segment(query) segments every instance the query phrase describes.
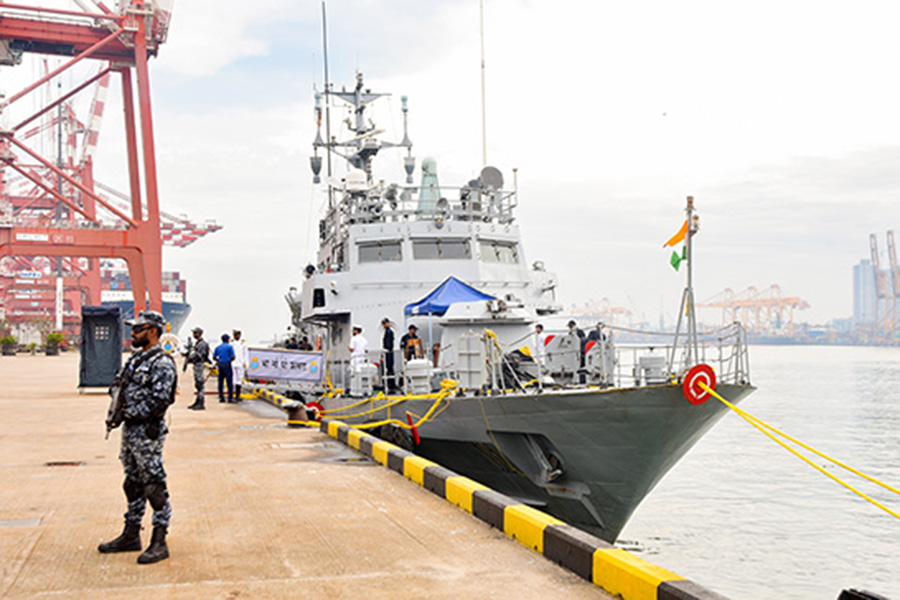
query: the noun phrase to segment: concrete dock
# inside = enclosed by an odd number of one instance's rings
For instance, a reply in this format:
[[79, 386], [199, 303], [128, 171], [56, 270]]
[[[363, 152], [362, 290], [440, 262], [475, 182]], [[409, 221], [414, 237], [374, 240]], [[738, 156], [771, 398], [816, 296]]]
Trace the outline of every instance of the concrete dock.
[[[182, 374], [180, 396], [171, 410], [165, 458], [174, 513], [168, 541], [172, 558], [153, 565], [136, 565], [137, 553], [99, 555], [96, 545], [120, 534], [125, 507], [117, 430], [104, 442], [106, 394], [77, 394], [78, 353], [65, 353], [57, 357], [23, 355], [0, 358], [0, 451], [2, 455], [0, 506], [0, 597], [7, 598], [333, 598], [379, 598], [402, 595], [413, 598], [612, 598], [608, 594], [394, 472], [384, 468], [316, 430], [287, 428], [282, 412], [258, 400], [230, 406], [208, 397], [204, 413], [185, 409], [193, 399], [189, 378]], [[141, 537], [149, 543], [150, 506]]]

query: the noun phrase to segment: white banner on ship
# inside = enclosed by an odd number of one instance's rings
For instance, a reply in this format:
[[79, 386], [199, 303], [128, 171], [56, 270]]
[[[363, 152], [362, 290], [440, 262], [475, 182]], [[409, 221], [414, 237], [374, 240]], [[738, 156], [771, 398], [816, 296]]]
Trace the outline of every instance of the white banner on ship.
[[248, 347], [249, 356], [246, 377], [250, 379], [307, 381], [305, 382], [318, 382], [322, 381], [323, 365], [323, 354], [319, 352], [310, 352], [273, 348], [260, 348]]

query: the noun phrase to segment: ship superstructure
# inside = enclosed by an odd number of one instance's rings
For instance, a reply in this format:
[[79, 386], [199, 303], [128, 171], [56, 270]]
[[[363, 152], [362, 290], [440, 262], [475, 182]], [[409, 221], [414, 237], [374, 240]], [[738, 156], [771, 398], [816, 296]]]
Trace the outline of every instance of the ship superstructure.
[[[521, 302], [542, 316], [560, 311], [555, 299], [556, 274], [546, 271], [540, 261], [528, 263], [514, 216], [517, 200], [516, 190], [505, 189], [503, 173], [493, 167], [484, 167], [478, 177], [458, 187], [439, 187], [435, 161], [426, 158], [422, 163], [422, 185], [412, 186], [415, 164], [406, 127], [408, 107], [403, 97], [404, 133], [401, 143], [382, 142], [374, 125], [366, 120], [366, 106], [386, 94], [374, 94], [364, 88], [361, 73], [352, 92], [325, 92], [349, 105], [353, 119], [348, 120], [350, 141], [325, 143], [320, 132], [314, 145], [317, 152], [311, 159], [316, 180], [320, 180], [322, 157], [317, 155], [320, 148], [344, 157], [352, 167], [341, 181], [328, 177], [328, 210], [319, 224], [319, 249], [315, 262], [306, 267], [301, 292], [289, 294], [288, 300], [294, 311], [296, 325], [327, 323], [336, 360], [342, 358], [352, 324], [359, 324], [373, 337], [382, 318], [387, 317], [399, 324], [407, 323], [403, 313], [406, 304], [425, 295], [451, 275], [484, 292], [505, 300]], [[380, 150], [387, 148], [406, 148], [404, 164], [407, 175], [405, 186], [377, 181], [373, 175], [373, 161]], [[439, 333], [432, 329], [432, 344], [439, 343]], [[321, 94], [317, 99], [317, 109], [321, 111]]]

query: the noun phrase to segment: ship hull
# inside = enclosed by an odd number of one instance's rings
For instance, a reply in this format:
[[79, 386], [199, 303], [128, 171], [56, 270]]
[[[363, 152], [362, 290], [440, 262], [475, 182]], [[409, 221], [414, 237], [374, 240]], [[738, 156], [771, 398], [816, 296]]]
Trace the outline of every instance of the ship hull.
[[[185, 302], [172, 302], [163, 300], [162, 305], [162, 313], [167, 322], [171, 324], [171, 333], [177, 334], [189, 316], [192, 308], [191, 305]], [[111, 307], [119, 306], [124, 320], [133, 318], [134, 312], [134, 305], [133, 301], [123, 301], [103, 301], [100, 305]]]
[[[382, 429], [381, 434], [446, 467], [613, 543], [630, 516], [655, 485], [729, 409], [714, 399], [698, 406], [686, 401], [679, 385], [607, 390], [571, 390], [529, 394], [453, 398], [435, 418], [419, 426], [420, 445], [414, 445], [406, 431]], [[405, 419], [406, 411], [423, 416], [434, 400], [412, 400], [394, 408], [394, 418]], [[732, 402], [739, 402], [755, 388], [722, 383], [717, 390]], [[359, 423], [366, 419], [341, 419], [340, 413], [333, 413], [335, 419]], [[383, 411], [368, 419], [383, 418]]]

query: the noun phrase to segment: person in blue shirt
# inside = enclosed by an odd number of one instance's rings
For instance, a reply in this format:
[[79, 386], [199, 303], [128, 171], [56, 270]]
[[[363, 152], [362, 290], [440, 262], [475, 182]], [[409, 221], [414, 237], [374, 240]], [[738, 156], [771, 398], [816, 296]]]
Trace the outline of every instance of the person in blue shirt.
[[235, 359], [235, 352], [232, 346], [229, 342], [230, 336], [226, 333], [221, 336], [222, 343], [214, 350], [213, 357], [217, 364], [218, 374], [218, 388], [219, 402], [224, 403], [226, 400], [223, 391], [223, 383], [227, 385], [227, 389], [228, 393], [227, 402], [234, 403], [233, 386], [233, 378], [232, 363]]

